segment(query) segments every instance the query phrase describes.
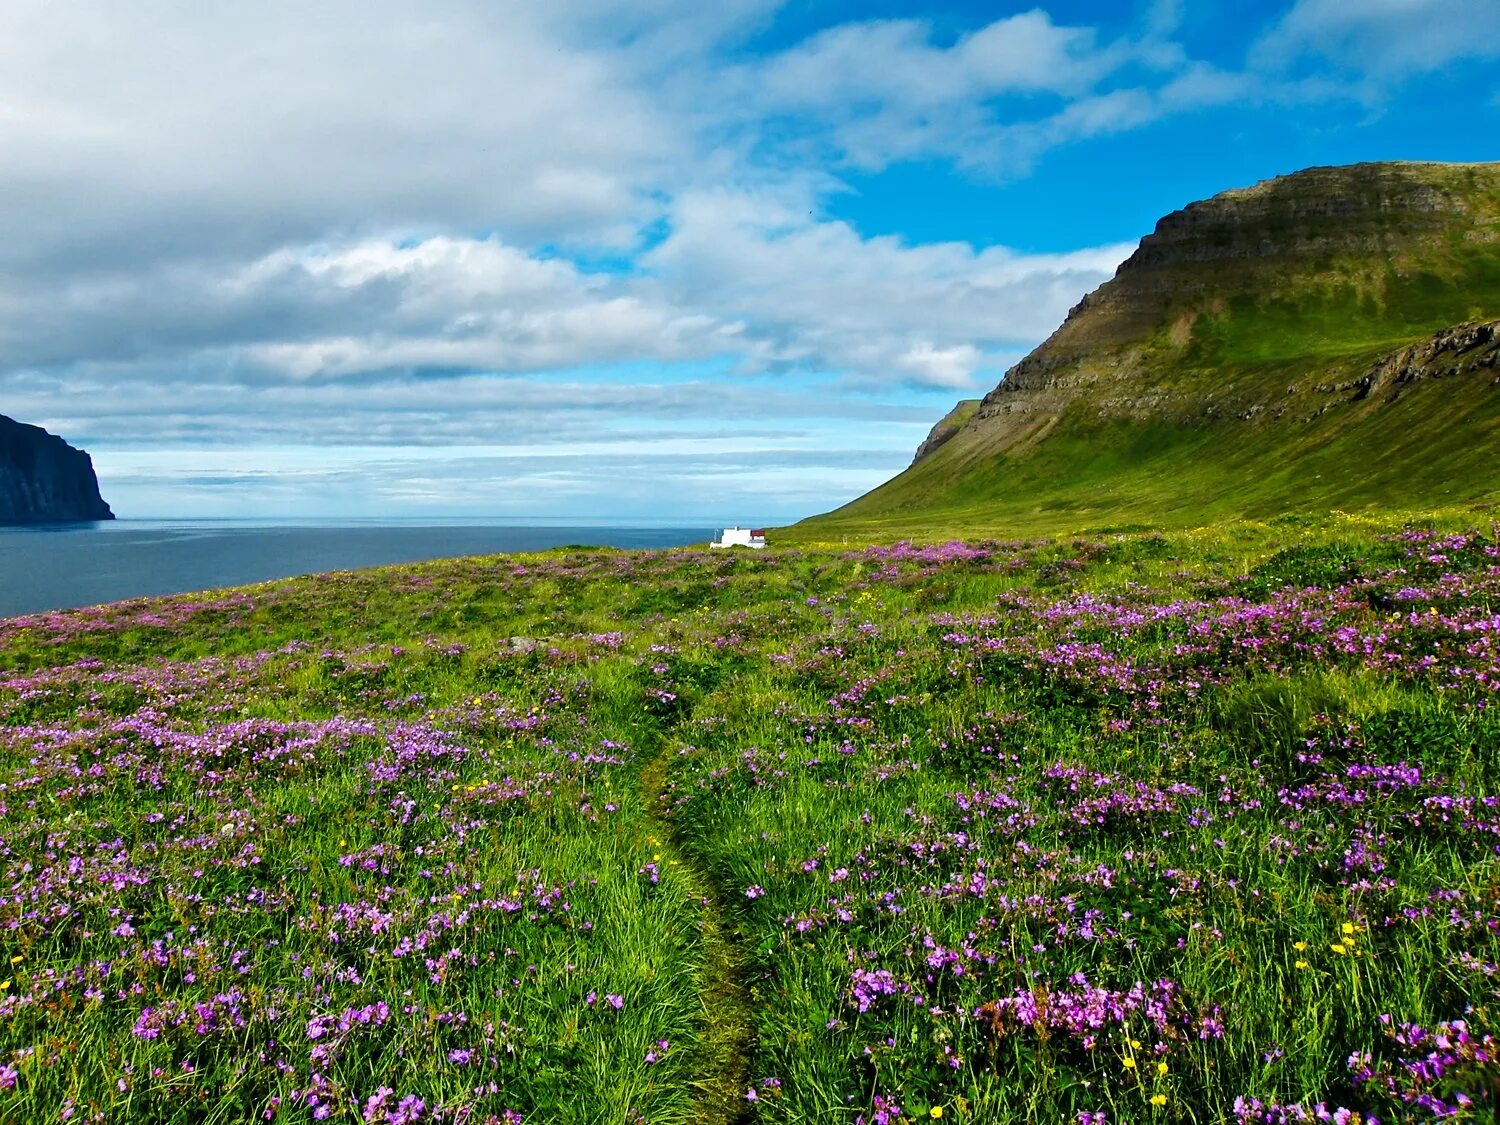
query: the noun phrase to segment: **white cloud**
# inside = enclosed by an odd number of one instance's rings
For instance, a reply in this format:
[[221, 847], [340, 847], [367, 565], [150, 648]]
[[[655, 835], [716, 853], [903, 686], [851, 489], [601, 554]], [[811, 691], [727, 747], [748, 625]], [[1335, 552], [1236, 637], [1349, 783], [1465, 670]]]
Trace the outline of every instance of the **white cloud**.
[[1410, 75], [1434, 71], [1462, 59], [1500, 58], [1500, 7], [1491, 0], [1300, 0], [1256, 43], [1250, 58], [1255, 67], [1281, 71], [1306, 63], [1331, 62], [1345, 71], [1367, 79], [1366, 96], [1374, 101], [1389, 93], [1393, 84]]
[[369, 241], [338, 249], [276, 255], [279, 261], [257, 263], [248, 270], [267, 290], [279, 284], [379, 305], [378, 330], [360, 335], [318, 335], [309, 339], [252, 345], [245, 352], [248, 361], [294, 378], [334, 377], [390, 370], [454, 369], [505, 372], [559, 370], [590, 363], [624, 359], [688, 360], [708, 358], [737, 346], [737, 329], [701, 313], [654, 304], [633, 295], [615, 278], [586, 275], [567, 262], [539, 259], [497, 242], [437, 237], [407, 247]]
[[1021, 174], [1048, 148], [1100, 134], [1137, 127], [1184, 106], [1179, 99], [1157, 97], [1157, 91], [1187, 74], [1198, 74], [1199, 105], [1218, 103], [1233, 95], [1202, 80], [1212, 69], [1189, 60], [1169, 36], [1176, 22], [1175, 4], [1154, 5], [1140, 34], [1103, 42], [1094, 28], [1060, 26], [1039, 9], [995, 20], [944, 46], [934, 41], [933, 27], [918, 20], [869, 21], [833, 27], [771, 58], [744, 66], [732, 77], [745, 113], [756, 122], [765, 116], [787, 120], [783, 130], [812, 151], [861, 169], [879, 169], [906, 160], [944, 158], [972, 171]]
[[686, 433], [735, 433], [761, 437], [794, 432], [819, 420], [919, 427], [928, 417], [928, 408], [745, 380], [613, 381], [499, 379], [478, 375], [445, 378], [399, 377], [380, 380], [248, 385], [222, 379], [165, 384], [142, 368], [128, 373], [73, 371], [64, 376], [12, 378], [4, 386], [7, 410], [62, 434], [113, 447], [274, 445], [440, 447], [503, 444], [538, 448], [549, 445], [571, 447], [582, 441], [629, 440]]
[[968, 387], [986, 352], [1038, 340], [1052, 330], [1079, 296], [1106, 279], [1134, 246], [1122, 244], [1057, 255], [1019, 255], [1000, 247], [977, 250], [963, 242], [911, 246], [894, 237], [863, 238], [846, 223], [810, 220], [795, 193], [718, 191], [684, 193], [673, 207], [670, 235], [644, 258], [674, 299], [743, 317], [746, 364], [759, 369], [801, 365], [948, 387]]
[[1066, 255], [1027, 256], [955, 243], [911, 247], [894, 238], [865, 239], [846, 224], [809, 217], [799, 193], [686, 192], [673, 203], [670, 235], [642, 259], [645, 276], [585, 271], [565, 260], [540, 258], [497, 240], [437, 236], [408, 244], [368, 238], [342, 245], [284, 248], [238, 267], [181, 264], [25, 287], [0, 285], [0, 387], [10, 371], [154, 367], [160, 381], [196, 381], [218, 368], [218, 379], [247, 384], [355, 379], [412, 372], [558, 372], [584, 365], [626, 361], [687, 362], [732, 356], [746, 370], [802, 369], [943, 386], [965, 386], [987, 351], [1044, 336], [1081, 294], [1104, 279], [1131, 247], [1120, 245]]
[[500, 242], [440, 236], [410, 244], [368, 239], [340, 246], [285, 248], [242, 266], [187, 263], [66, 281], [58, 286], [0, 284], [0, 369], [64, 364], [157, 361], [165, 378], [177, 367], [193, 378], [217, 356], [245, 378], [333, 378], [387, 370], [456, 369], [507, 372], [552, 370], [622, 358], [673, 360], [705, 358], [734, 346], [735, 331], [693, 310], [656, 306], [629, 293], [617, 279], [584, 273], [567, 261], [537, 258]]
[[[1057, 262], [962, 246], [911, 247], [818, 219], [831, 178], [819, 167], [778, 174], [729, 145], [701, 110], [717, 43], [763, 26], [774, 4], [753, 0], [707, 8], [676, 0], [621, 7], [588, 0], [496, 6], [472, 0], [435, 9], [403, 0], [334, 0], [313, 10], [281, 0], [261, 5], [16, 1], [0, 26], [0, 194], [13, 204], [0, 209], [0, 387], [27, 373], [153, 371], [157, 381], [247, 385], [353, 379], [415, 371], [564, 372], [578, 365], [627, 361], [686, 362], [731, 355], [747, 370], [803, 369], [941, 386], [966, 385], [994, 348], [1037, 338], [1123, 254], [1116, 247]], [[751, 78], [767, 103], [823, 109], [873, 96], [889, 114], [908, 117], [999, 92], [1082, 92], [1130, 52], [1033, 12], [998, 21], [939, 49], [916, 23], [862, 24], [836, 29], [759, 66]], [[565, 255], [613, 247], [627, 268], [591, 272]], [[634, 249], [661, 222], [667, 237], [642, 259]], [[732, 119], [735, 98], [709, 99]]]
[[931, 43], [931, 26], [916, 20], [893, 20], [848, 24], [828, 29], [754, 68], [760, 106], [814, 108], [833, 113], [852, 113], [873, 105], [912, 112], [1004, 93], [1081, 93], [1125, 60], [1126, 53], [1117, 47], [1099, 50], [1093, 29], [1058, 27], [1044, 11], [1037, 10], [991, 22], [944, 48]]
[[967, 389], [972, 386], [972, 376], [984, 357], [978, 348], [965, 344], [938, 348], [928, 341], [923, 340], [912, 343], [894, 362], [897, 369], [907, 373], [914, 381], [935, 386]]
[[330, 0], [313, 8], [284, 0], [253, 4], [208, 3], [11, 0], [0, 19], [0, 104], [7, 108], [0, 157], [7, 206], [0, 210], [0, 259], [38, 269], [57, 258], [104, 259], [255, 253], [344, 231], [506, 229], [515, 237], [574, 243], [628, 244], [650, 214], [663, 167], [687, 160], [686, 139], [632, 79], [623, 54], [569, 43], [550, 30], [535, 5], [462, 2], [434, 7], [395, 0]]
[[480, 448], [443, 451], [427, 457], [404, 456], [385, 449], [333, 451], [288, 448], [255, 454], [224, 450], [119, 451], [96, 458], [103, 487], [116, 509], [134, 516], [221, 516], [229, 494], [240, 517], [261, 518], [285, 515], [293, 503], [303, 515], [388, 519], [393, 512], [417, 512], [429, 518], [464, 516], [565, 519], [574, 522], [668, 520], [709, 524], [728, 518], [769, 522], [789, 521], [840, 499], [849, 499], [877, 485], [909, 457], [907, 434], [902, 449], [809, 447], [807, 442], [777, 441], [753, 445], [709, 441], [667, 451], [639, 444], [632, 448], [582, 445], [575, 453], [538, 457], [535, 452]]

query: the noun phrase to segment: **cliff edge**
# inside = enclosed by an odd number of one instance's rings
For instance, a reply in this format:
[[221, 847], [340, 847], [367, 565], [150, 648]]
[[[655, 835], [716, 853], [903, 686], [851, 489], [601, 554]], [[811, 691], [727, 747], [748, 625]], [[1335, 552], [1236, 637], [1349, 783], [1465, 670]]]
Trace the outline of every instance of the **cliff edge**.
[[0, 524], [31, 524], [109, 520], [116, 518], [102, 498], [90, 456], [40, 427], [24, 424], [0, 414]]

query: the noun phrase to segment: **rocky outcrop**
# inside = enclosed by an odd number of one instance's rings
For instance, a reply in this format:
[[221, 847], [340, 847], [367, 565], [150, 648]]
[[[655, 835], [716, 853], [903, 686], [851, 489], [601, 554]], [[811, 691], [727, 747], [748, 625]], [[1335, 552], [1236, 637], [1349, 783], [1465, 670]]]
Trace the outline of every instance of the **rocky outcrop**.
[[961, 400], [947, 415], [946, 415], [933, 426], [927, 437], [919, 447], [913, 459], [913, 465], [935, 451], [959, 432], [962, 428], [974, 415], [980, 407], [980, 399]]
[[1406, 386], [1427, 379], [1438, 379], [1480, 374], [1487, 376], [1492, 383], [1500, 383], [1500, 321], [1457, 325], [1438, 333], [1429, 339], [1399, 350], [1378, 361], [1360, 378], [1340, 388], [1354, 391], [1354, 400], [1382, 397], [1387, 401], [1394, 401]]
[[90, 456], [42, 428], [17, 422], [0, 414], [0, 524], [29, 524], [109, 520], [115, 517], [102, 498]]

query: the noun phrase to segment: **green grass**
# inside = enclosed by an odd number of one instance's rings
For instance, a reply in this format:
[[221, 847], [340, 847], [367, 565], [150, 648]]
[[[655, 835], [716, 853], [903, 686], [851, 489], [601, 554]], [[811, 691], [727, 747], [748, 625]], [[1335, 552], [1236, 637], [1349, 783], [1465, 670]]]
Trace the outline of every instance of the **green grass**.
[[834, 541], [906, 534], [929, 538], [949, 532], [1011, 536], [1084, 532], [1092, 528], [1126, 525], [1192, 527], [1217, 519], [1267, 519], [1289, 512], [1325, 517], [1333, 510], [1376, 517], [1402, 509], [1416, 513], [1446, 506], [1474, 518], [1500, 499], [1500, 483], [1491, 453], [1500, 443], [1500, 390], [1487, 385], [1432, 389], [1388, 405], [1343, 407], [1308, 422], [1261, 424], [1249, 421], [1099, 419], [1067, 416], [1042, 444], [1013, 453], [987, 451], [978, 436], [962, 434], [897, 478], [845, 508], [787, 529], [794, 541]]
[[[0, 625], [0, 928], [12, 976], [0, 988], [0, 1119], [124, 1121], [406, 1120], [735, 1121], [1011, 1120], [1222, 1121], [1236, 1100], [1343, 1106], [1387, 1120], [1421, 1119], [1412, 1097], [1466, 1093], [1475, 1122], [1493, 1114], [1494, 1064], [1473, 1056], [1446, 1061], [1442, 1082], [1411, 1079], [1395, 1029], [1465, 1019], [1476, 1040], [1496, 1030], [1495, 964], [1500, 962], [1500, 723], [1493, 702], [1500, 557], [1487, 534], [1413, 533], [1388, 520], [1346, 515], [939, 548], [777, 549], [762, 553], [560, 551], [321, 576], [187, 598], [132, 603]], [[1092, 990], [1122, 1011], [1080, 1031], [1063, 1014]], [[1373, 1082], [1348, 1066], [1368, 1052]]]

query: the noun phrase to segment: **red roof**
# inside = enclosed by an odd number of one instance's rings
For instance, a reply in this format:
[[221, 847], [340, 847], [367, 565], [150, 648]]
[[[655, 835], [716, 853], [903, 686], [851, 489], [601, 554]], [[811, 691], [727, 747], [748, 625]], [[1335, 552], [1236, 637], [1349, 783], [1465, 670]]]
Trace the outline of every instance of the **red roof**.
[[753, 529], [749, 532], [752, 538], [759, 537], [763, 538], [765, 533], [763, 529]]

